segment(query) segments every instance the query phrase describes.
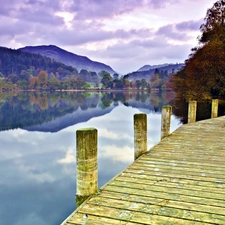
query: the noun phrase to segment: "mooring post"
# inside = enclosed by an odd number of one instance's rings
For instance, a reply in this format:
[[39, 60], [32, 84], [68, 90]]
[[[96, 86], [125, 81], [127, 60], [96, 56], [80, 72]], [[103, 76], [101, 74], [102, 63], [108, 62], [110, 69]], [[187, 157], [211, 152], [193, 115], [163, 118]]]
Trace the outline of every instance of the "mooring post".
[[140, 156], [146, 152], [147, 152], [147, 115], [142, 113], [140, 113], [134, 115], [134, 158], [135, 160]]
[[188, 110], [188, 123], [191, 123], [196, 122], [196, 118], [197, 106], [197, 101], [189, 101]]
[[161, 127], [161, 139], [162, 139], [170, 134], [170, 124], [172, 111], [172, 107], [170, 106], [163, 106], [162, 108], [162, 112]]
[[89, 196], [97, 193], [98, 191], [98, 176], [97, 153], [97, 129], [93, 128], [89, 128], [85, 129], [80, 129], [76, 131], [76, 164], [77, 169], [76, 176], [77, 176], [76, 181], [76, 201], [77, 207], [85, 201]]
[[217, 118], [218, 116], [218, 99], [212, 99], [212, 105], [211, 118]]

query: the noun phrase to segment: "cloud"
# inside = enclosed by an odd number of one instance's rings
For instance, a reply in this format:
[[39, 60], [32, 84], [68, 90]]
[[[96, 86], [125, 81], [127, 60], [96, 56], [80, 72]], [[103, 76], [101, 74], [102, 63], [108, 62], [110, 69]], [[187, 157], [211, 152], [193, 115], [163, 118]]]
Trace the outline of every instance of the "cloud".
[[[52, 0], [16, 0], [6, 1], [0, 0], [1, 5], [0, 12], [0, 41], [2, 46], [13, 48], [17, 48], [29, 45], [46, 45], [53, 44], [79, 55], [85, 55], [95, 61], [99, 61], [107, 64], [120, 73], [130, 72], [145, 64], [154, 63], [171, 63], [175, 61], [182, 62], [187, 58], [189, 54], [188, 50], [196, 45], [199, 28], [206, 10], [206, 6], [211, 5], [210, 0], [206, 0], [203, 4], [192, 0], [129, 0], [125, 1], [117, 0], [78, 0], [74, 1], [68, 0], [56, 0], [53, 5]], [[175, 49], [180, 49], [180, 45], [183, 45], [183, 53], [179, 53], [180, 59], [175, 57], [174, 52], [179, 52]], [[166, 51], [163, 55], [161, 48]]]
[[102, 152], [101, 153], [101, 158], [110, 158], [114, 160], [112, 161], [117, 161], [123, 163], [128, 163], [132, 162], [132, 161], [134, 157], [134, 151], [132, 147], [127, 146], [119, 147], [111, 145], [107, 145], [109, 146], [104, 146], [104, 148]]
[[185, 41], [189, 38], [187, 34], [183, 32], [182, 33], [176, 30], [176, 26], [171, 24], [164, 26], [159, 28], [157, 32], [156, 31], [156, 35], [161, 35], [167, 38], [168, 38], [179, 41]]
[[176, 24], [176, 29], [179, 31], [198, 31], [200, 27], [200, 26], [203, 22], [203, 19], [201, 19], [197, 21], [189, 20], [191, 21], [186, 21]]
[[85, 54], [90, 56], [92, 58], [97, 56], [97, 60], [101, 60], [101, 58], [104, 58], [104, 63], [111, 65], [116, 71], [126, 74], [126, 71], [134, 71], [146, 64], [150, 64], [151, 65], [156, 64], [160, 64], [163, 62], [172, 63], [183, 62], [187, 58], [190, 53], [190, 50], [193, 46], [184, 40], [184, 44], [178, 43], [169, 43], [169, 41], [174, 39], [160, 35], [152, 38], [154, 39], [137, 39], [129, 41], [125, 41], [121, 40], [109, 46], [105, 49], [97, 50], [82, 50]]
[[148, 7], [154, 8], [158, 8], [165, 7], [165, 5], [169, 3], [173, 4], [178, 1], [170, 0], [171, 1], [160, 0], [162, 1], [154, 0], [129, 0], [125, 1], [117, 0], [112, 1], [110, 0], [78, 0], [71, 2], [67, 1], [66, 8], [69, 11], [75, 13], [75, 15], [74, 19], [77, 20], [106, 18], [112, 18], [116, 16], [130, 13], [138, 9]]
[[63, 158], [57, 161], [58, 163], [63, 164], [69, 164], [74, 163], [76, 162], [75, 153], [75, 148], [72, 148], [72, 147], [68, 149], [66, 153], [66, 156]]
[[[114, 31], [110, 31], [104, 30], [100, 28], [95, 24], [94, 25], [90, 24], [89, 26], [85, 25], [87, 29], [81, 29], [82, 25], [78, 25], [81, 27], [76, 29], [68, 30], [56, 30], [48, 34], [49, 38], [58, 42], [61, 44], [66, 45], [72, 45], [74, 46], [79, 45], [83, 45], [89, 43], [94, 43], [106, 41], [109, 41], [109, 45], [110, 43], [114, 43], [110, 41], [117, 40], [128, 40], [138, 38], [140, 38], [144, 36], [150, 36], [152, 35], [152, 31], [148, 29], [129, 29], [131, 30], [118, 29]], [[78, 29], [80, 32], [75, 31]]]

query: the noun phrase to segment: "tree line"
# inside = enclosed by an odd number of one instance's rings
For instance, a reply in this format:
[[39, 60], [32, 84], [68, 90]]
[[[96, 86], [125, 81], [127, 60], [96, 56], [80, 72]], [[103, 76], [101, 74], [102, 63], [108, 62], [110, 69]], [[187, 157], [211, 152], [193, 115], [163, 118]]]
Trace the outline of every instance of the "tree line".
[[108, 89], [124, 89], [147, 90], [153, 90], [155, 89], [164, 91], [170, 88], [168, 81], [170, 74], [167, 70], [160, 70], [156, 68], [154, 72], [150, 71], [140, 72], [145, 74], [145, 78], [138, 74], [135, 77], [135, 73], [128, 74], [124, 76], [120, 76], [116, 73], [112, 75], [104, 70], [98, 73], [82, 69], [79, 73], [75, 67], [64, 65], [63, 63], [57, 62], [48, 57], [42, 56], [38, 54], [24, 52], [7, 48], [0, 47], [0, 90], [7, 91], [16, 89], [23, 90], [48, 90], [52, 91], [57, 90], [65, 90]]
[[191, 100], [210, 99], [214, 97], [221, 98], [225, 99], [225, 0], [219, 0], [214, 3], [212, 7], [208, 9], [205, 17], [204, 22], [200, 27], [201, 34], [198, 38], [199, 42], [199, 46], [192, 49], [192, 53], [190, 54], [188, 59], [185, 61], [185, 65], [182, 70], [175, 74], [172, 80], [172, 86], [173, 90], [177, 93], [177, 98], [187, 100]]

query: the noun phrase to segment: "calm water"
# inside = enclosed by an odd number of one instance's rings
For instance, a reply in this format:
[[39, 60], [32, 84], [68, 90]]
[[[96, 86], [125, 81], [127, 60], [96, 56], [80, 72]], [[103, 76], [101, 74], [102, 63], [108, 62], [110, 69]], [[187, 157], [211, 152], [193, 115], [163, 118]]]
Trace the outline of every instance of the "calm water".
[[[174, 96], [164, 95], [136, 93], [59, 93], [52, 94], [38, 93], [24, 93], [17, 96], [1, 96], [0, 101], [0, 141], [1, 145], [0, 152], [0, 225], [58, 225], [75, 209], [76, 172], [75, 147], [75, 134], [77, 129], [87, 127], [94, 127], [98, 129], [99, 139], [99, 188], [133, 161], [133, 114], [143, 112], [148, 115], [148, 148], [156, 144], [160, 139], [161, 107], [168, 104]], [[176, 117], [172, 116], [171, 132], [182, 124]]]

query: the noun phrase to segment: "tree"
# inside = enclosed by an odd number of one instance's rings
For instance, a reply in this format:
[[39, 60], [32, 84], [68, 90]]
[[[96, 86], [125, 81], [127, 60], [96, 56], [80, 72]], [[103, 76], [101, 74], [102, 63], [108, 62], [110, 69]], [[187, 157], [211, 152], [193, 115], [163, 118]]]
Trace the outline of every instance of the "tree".
[[90, 73], [86, 70], [85, 69], [81, 69], [80, 74], [79, 72], [79, 76], [81, 76], [82, 77], [84, 81], [86, 81], [90, 82], [91, 81], [91, 77]]
[[200, 29], [202, 32], [202, 34], [198, 41], [203, 44], [199, 47], [193, 49], [193, 53], [190, 55], [188, 60], [186, 60], [184, 68], [181, 71], [174, 75], [172, 88], [176, 92], [178, 97], [183, 98], [187, 100], [191, 100], [208, 99], [214, 97], [225, 97], [225, 29], [225, 0], [221, 0], [214, 3], [212, 8], [207, 10], [204, 24], [201, 25]]
[[18, 79], [23, 80], [24, 80], [28, 81], [30, 76], [29, 72], [25, 70], [22, 70], [20, 74], [20, 78]]
[[104, 74], [104, 75], [101, 81], [101, 82], [106, 88], [110, 88], [112, 85], [112, 78], [109, 73], [108, 73]]
[[144, 89], [148, 86], [148, 84], [146, 80], [145, 79], [141, 79], [141, 88]]
[[85, 83], [85, 82], [81, 76], [78, 76], [77, 81], [76, 79], [77, 85], [77, 89], [82, 89]]
[[49, 85], [51, 89], [58, 89], [59, 87], [59, 82], [57, 78], [56, 77], [52, 77], [50, 80]]
[[38, 83], [38, 77], [32, 76], [31, 76], [29, 80], [29, 87], [32, 88], [36, 88], [36, 87]]
[[130, 86], [130, 82], [127, 78], [125, 81], [124, 87], [127, 88], [131, 87]]
[[17, 83], [19, 77], [15, 74], [11, 74], [8, 76], [8, 80], [12, 80], [10, 81], [15, 84], [16, 83]]
[[137, 89], [140, 89], [141, 85], [141, 81], [140, 80], [136, 80], [135, 82]]
[[225, 22], [225, 0], [220, 0], [216, 2], [215, 2], [211, 8], [207, 10], [206, 16], [204, 19], [205, 23], [203, 23], [200, 27], [202, 34], [199, 40], [202, 43], [206, 43], [209, 41], [217, 39], [220, 40], [224, 40], [225, 34], [225, 26], [224, 28]]
[[153, 88], [160, 88], [163, 83], [162, 79], [160, 79], [159, 74], [157, 74], [157, 73], [153, 75], [150, 80], [150, 87]]
[[[180, 75], [182, 72], [183, 80], [182, 85], [186, 87], [185, 90], [185, 96], [189, 99], [200, 99], [211, 98], [211, 96], [223, 96], [225, 93], [225, 52], [224, 45], [222, 41], [211, 41], [198, 50], [186, 63], [185, 68], [179, 73], [176, 75]], [[179, 81], [177, 79], [177, 86]], [[184, 91], [184, 89], [181, 90]]]
[[41, 87], [46, 88], [48, 81], [48, 76], [47, 72], [42, 70], [43, 71], [40, 71], [37, 77], [38, 77], [38, 82]]
[[114, 80], [119, 78], [119, 74], [115, 73], [114, 72], [113, 77]]

